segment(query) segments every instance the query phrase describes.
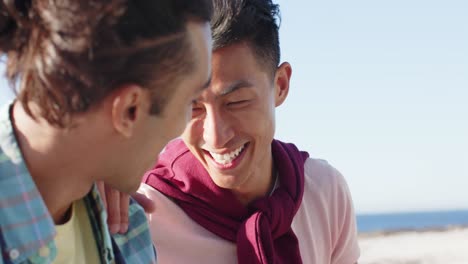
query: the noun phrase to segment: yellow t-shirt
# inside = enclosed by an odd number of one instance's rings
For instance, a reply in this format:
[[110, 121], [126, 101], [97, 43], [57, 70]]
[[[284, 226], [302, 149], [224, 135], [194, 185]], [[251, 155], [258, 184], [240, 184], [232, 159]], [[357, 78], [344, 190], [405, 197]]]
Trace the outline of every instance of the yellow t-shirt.
[[95, 239], [93, 233], [90, 220], [83, 199], [74, 202], [72, 206], [72, 214], [70, 220], [66, 223], [62, 225], [56, 225], [57, 235], [55, 240], [57, 248], [57, 257], [53, 263], [56, 264], [89, 264], [100, 263], [100, 259]]

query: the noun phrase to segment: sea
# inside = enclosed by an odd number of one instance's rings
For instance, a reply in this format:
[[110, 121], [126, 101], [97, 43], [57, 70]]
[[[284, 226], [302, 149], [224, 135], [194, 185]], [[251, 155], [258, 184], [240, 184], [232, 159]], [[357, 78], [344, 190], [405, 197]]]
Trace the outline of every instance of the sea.
[[453, 227], [468, 227], [468, 210], [456, 210], [452, 211], [437, 211], [415, 212], [393, 213], [365, 214], [358, 214], [357, 217], [358, 232], [361, 233], [387, 232], [416, 230], [439, 229], [443, 229]]

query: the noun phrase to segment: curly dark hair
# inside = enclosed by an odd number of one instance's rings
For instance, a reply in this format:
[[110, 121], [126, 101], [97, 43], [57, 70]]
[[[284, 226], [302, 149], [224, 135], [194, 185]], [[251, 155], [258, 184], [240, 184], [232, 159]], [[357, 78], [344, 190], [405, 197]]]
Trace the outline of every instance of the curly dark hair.
[[150, 114], [160, 114], [172, 94], [180, 75], [191, 72], [194, 67], [194, 54], [187, 36], [186, 25], [188, 20], [210, 21], [213, 9], [211, 0], [40, 0], [0, 0], [0, 54], [7, 54], [6, 77], [29, 114], [32, 115], [27, 103], [33, 101], [41, 107], [41, 116], [54, 125], [65, 126], [73, 114], [87, 111], [120, 86], [127, 83], [137, 84], [152, 91], [153, 103]]

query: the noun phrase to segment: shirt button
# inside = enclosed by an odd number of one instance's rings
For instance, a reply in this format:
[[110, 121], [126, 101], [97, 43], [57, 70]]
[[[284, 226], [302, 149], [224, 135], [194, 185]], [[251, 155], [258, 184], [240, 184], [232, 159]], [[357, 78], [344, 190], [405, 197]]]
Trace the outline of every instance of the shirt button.
[[50, 252], [49, 248], [46, 246], [42, 246], [44, 247], [40, 248], [39, 253], [40, 256], [45, 258], [49, 256]]
[[14, 260], [18, 258], [20, 254], [19, 255], [19, 251], [17, 249], [13, 249], [9, 251], [9, 256], [11, 260]]

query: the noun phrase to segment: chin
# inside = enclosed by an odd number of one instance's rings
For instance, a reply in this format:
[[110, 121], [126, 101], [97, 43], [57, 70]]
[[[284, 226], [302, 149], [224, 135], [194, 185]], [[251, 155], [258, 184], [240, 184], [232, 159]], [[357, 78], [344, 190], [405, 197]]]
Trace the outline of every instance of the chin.
[[135, 183], [127, 187], [129, 188], [127, 190], [126, 193], [132, 194], [136, 192], [139, 188], [141, 183], [141, 179], [138, 179], [140, 180]]
[[234, 189], [237, 185], [236, 178], [233, 176], [219, 175], [215, 175], [217, 176], [211, 177], [213, 181], [218, 187], [226, 189]]
[[137, 182], [125, 183], [121, 182], [121, 184], [120, 185], [116, 185], [115, 188], [116, 189], [121, 192], [128, 194], [132, 194], [136, 192], [139, 188], [140, 184], [140, 181], [135, 181]]

